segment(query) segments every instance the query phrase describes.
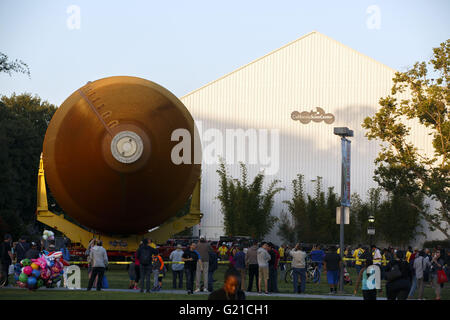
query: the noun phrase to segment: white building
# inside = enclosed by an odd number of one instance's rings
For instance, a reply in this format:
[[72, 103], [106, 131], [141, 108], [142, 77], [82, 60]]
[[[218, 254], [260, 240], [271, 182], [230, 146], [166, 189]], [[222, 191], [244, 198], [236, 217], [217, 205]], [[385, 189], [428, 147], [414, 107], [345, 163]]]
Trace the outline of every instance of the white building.
[[[225, 140], [227, 129], [254, 129], [258, 134], [267, 129], [270, 137], [274, 130], [279, 130], [279, 162], [275, 145], [271, 145], [271, 168], [261, 164], [262, 159], [258, 158], [258, 163], [249, 166], [249, 178], [253, 178], [255, 173], [265, 167], [268, 172], [266, 183], [278, 178], [287, 190], [276, 195], [273, 214], [278, 216], [282, 210], [287, 211], [282, 201], [291, 199], [291, 182], [300, 173], [305, 176], [305, 192], [312, 194], [314, 183], [310, 181], [319, 176], [323, 178], [323, 191], [334, 185], [336, 193], [340, 194], [341, 164], [340, 138], [333, 134], [333, 127], [348, 127], [354, 131], [351, 154], [351, 192], [357, 192], [364, 200], [369, 188], [378, 186], [373, 180], [374, 162], [380, 143], [366, 139], [361, 125], [365, 117], [374, 115], [379, 106], [379, 98], [389, 95], [395, 70], [336, 41], [318, 32], [312, 32], [180, 98], [198, 123], [202, 142], [203, 152], [201, 200], [201, 210], [204, 216], [200, 225], [200, 233], [213, 240], [224, 234], [220, 203], [217, 199], [219, 183], [218, 164], [205, 163], [205, 159], [213, 148], [208, 143], [222, 135]], [[329, 123], [312, 121], [306, 124], [292, 118], [292, 112], [317, 112], [320, 107], [335, 122]], [[431, 152], [431, 146], [426, 135], [421, 132], [415, 136], [415, 143], [427, 152]], [[238, 177], [240, 170], [237, 160], [232, 164], [228, 160], [228, 169], [233, 176]], [[256, 152], [247, 146], [247, 164]], [[226, 144], [231, 142], [227, 138], [224, 142], [222, 157], [227, 157]], [[275, 227], [268, 239], [277, 240]]]

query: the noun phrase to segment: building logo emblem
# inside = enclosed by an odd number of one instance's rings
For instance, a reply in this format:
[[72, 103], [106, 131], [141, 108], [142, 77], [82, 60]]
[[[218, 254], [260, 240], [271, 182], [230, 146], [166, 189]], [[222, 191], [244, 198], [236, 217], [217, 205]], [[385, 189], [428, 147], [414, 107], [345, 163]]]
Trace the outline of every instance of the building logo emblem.
[[305, 111], [301, 112], [295, 111], [291, 113], [291, 117], [294, 121], [299, 120], [301, 123], [306, 124], [310, 123], [311, 121], [318, 122], [324, 121], [327, 124], [331, 124], [334, 122], [335, 118], [334, 114], [329, 113], [325, 113], [325, 112], [322, 108], [318, 107], [316, 107], [316, 111], [312, 110], [309, 112]]

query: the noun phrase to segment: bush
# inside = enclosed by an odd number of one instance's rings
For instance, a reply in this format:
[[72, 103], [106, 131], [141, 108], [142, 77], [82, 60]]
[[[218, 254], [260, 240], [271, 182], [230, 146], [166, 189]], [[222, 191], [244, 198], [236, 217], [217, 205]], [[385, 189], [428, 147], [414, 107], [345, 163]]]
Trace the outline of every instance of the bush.
[[428, 241], [424, 242], [423, 247], [426, 248], [434, 248], [438, 246], [438, 245], [442, 247], [443, 248], [450, 248], [450, 239], [446, 239], [448, 240], [438, 240]]

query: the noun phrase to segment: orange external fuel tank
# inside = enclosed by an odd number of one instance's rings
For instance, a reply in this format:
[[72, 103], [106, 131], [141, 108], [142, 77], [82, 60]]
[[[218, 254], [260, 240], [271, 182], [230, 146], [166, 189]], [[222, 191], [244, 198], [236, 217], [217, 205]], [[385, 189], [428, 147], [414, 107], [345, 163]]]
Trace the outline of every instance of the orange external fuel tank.
[[[89, 82], [66, 99], [54, 115], [48, 127], [44, 140], [43, 157], [46, 179], [52, 193], [65, 212], [82, 225], [105, 234], [141, 234], [171, 218], [184, 205], [191, 194], [200, 175], [200, 164], [194, 164], [194, 153], [199, 151], [200, 142], [194, 120], [182, 102], [169, 91], [155, 83], [141, 78], [124, 76], [116, 76]], [[185, 129], [190, 133], [191, 163], [176, 164], [171, 160], [172, 148], [181, 141], [172, 141], [172, 133], [177, 129]]]

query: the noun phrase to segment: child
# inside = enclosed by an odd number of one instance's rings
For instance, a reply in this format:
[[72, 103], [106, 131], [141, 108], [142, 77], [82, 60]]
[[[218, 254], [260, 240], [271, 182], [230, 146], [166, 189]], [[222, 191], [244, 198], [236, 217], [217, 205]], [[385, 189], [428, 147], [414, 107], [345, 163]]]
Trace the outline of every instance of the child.
[[[164, 268], [164, 262], [162, 258], [159, 253], [157, 255], [153, 255], [152, 258], [152, 267], [154, 279], [154, 286], [151, 291], [160, 291], [162, 283], [163, 272]], [[161, 278], [160, 280], [160, 276], [161, 274]]]
[[[363, 300], [376, 300], [377, 296], [377, 290], [379, 290], [382, 288], [377, 288], [377, 283], [379, 284], [381, 281], [381, 272], [378, 265], [373, 265], [373, 261], [369, 257], [365, 262], [365, 263], [358, 276], [357, 282], [354, 291], [354, 295], [356, 295], [360, 282], [362, 285]], [[368, 279], [370, 275], [375, 275], [375, 282], [369, 283]], [[376, 275], [377, 271], [379, 273]]]
[[162, 281], [165, 276], [166, 270], [166, 266], [164, 263], [163, 268], [159, 273], [158, 278], [159, 289], [163, 288], [162, 287]]
[[129, 285], [129, 289], [135, 289], [137, 285], [136, 280], [135, 260], [133, 256], [131, 259], [131, 264], [128, 265], [128, 272], [130, 281]]

